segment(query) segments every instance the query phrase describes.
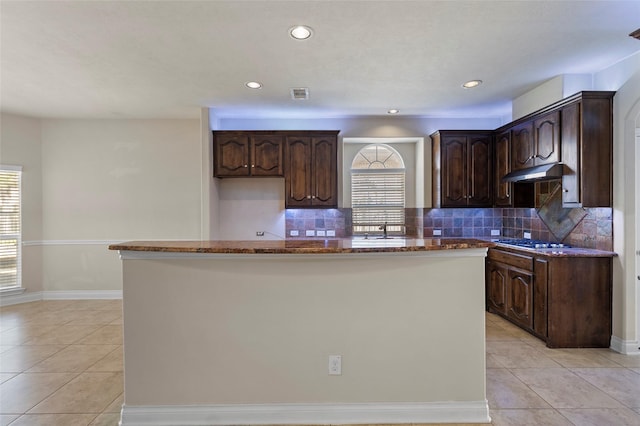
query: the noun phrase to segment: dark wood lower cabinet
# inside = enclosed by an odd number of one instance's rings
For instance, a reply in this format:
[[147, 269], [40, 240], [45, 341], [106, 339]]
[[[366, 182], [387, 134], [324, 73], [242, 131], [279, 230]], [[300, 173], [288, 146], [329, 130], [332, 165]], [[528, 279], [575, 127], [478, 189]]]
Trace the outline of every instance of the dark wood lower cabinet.
[[532, 254], [514, 249], [490, 248], [488, 254], [486, 265], [486, 296], [487, 310], [503, 317], [545, 341], [549, 348], [585, 347], [609, 347], [611, 336], [612, 257], [576, 257], [553, 255]]

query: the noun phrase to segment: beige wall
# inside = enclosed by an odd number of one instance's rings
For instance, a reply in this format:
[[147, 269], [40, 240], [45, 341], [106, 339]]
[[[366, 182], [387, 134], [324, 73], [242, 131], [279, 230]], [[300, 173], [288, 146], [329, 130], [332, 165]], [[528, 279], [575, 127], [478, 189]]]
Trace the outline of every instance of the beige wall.
[[23, 264], [22, 273], [22, 285], [30, 292], [42, 291], [42, 246], [30, 243], [41, 240], [43, 231], [42, 202], [42, 168], [41, 145], [41, 125], [39, 120], [10, 114], [2, 113], [0, 120], [1, 135], [0, 140], [0, 163], [23, 166], [22, 183], [22, 228], [24, 245], [22, 249]]

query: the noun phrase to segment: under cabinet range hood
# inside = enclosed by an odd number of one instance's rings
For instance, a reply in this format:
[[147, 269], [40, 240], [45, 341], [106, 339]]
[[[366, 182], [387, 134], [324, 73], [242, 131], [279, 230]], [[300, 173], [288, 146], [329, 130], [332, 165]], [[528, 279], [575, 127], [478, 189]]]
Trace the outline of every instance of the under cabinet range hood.
[[502, 178], [502, 182], [533, 182], [538, 181], [559, 179], [562, 178], [563, 172], [563, 163], [552, 163], [513, 171], [507, 174]]

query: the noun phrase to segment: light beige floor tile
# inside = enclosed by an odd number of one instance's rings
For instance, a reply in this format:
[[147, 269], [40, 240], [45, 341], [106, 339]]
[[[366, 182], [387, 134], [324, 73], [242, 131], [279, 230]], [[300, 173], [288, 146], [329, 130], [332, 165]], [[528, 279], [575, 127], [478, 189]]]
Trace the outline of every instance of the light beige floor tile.
[[16, 347], [16, 345], [0, 345], [0, 354], [1, 354]]
[[503, 364], [498, 361], [492, 354], [486, 354], [486, 367], [487, 369], [494, 368], [506, 368]]
[[86, 426], [97, 416], [94, 414], [46, 414], [32, 415], [28, 414], [22, 416], [15, 421], [11, 426]]
[[0, 393], [3, 397], [0, 401], [0, 413], [5, 414], [21, 414], [27, 411], [72, 380], [77, 375], [72, 373], [25, 373], [17, 376], [0, 385]]
[[24, 323], [24, 324], [10, 329], [6, 331], [0, 332], [0, 345], [20, 345], [39, 336], [50, 333], [57, 329], [60, 325], [44, 324]]
[[115, 345], [71, 345], [69, 346], [29, 369], [28, 372], [82, 372], [113, 351], [118, 347]]
[[570, 370], [626, 406], [631, 408], [640, 407], [640, 377], [634, 372], [625, 368], [581, 368], [579, 369], [570, 369]]
[[623, 408], [620, 403], [574, 373], [564, 368], [544, 368], [512, 369], [513, 374], [521, 380], [547, 402], [555, 408]]
[[69, 321], [70, 316], [69, 312], [65, 311], [43, 311], [29, 317], [29, 323], [47, 325], [63, 325]]
[[509, 371], [505, 369], [488, 369], [486, 375], [487, 382], [486, 386], [487, 398], [490, 408], [504, 409], [511, 408], [551, 408], [551, 406]]
[[117, 319], [121, 318], [122, 316], [121, 312], [112, 310], [78, 310], [69, 312], [68, 318], [69, 320], [65, 325], [106, 325]]
[[123, 345], [123, 339], [122, 326], [116, 325], [105, 325], [100, 328], [76, 343], [81, 344], [104, 344]]
[[570, 420], [575, 426], [601, 426], [605, 425], [626, 426], [636, 426], [640, 425], [640, 414], [625, 408], [620, 409], [559, 409], [559, 412]]
[[517, 340], [517, 337], [500, 326], [495, 324], [487, 324], [485, 328], [485, 337], [487, 341], [502, 340], [508, 340], [510, 341]]
[[118, 426], [120, 419], [120, 414], [116, 413], [103, 413], [96, 417], [96, 419], [88, 426]]
[[19, 415], [10, 415], [0, 414], [0, 426], [6, 426], [19, 417]]
[[104, 300], [96, 299], [98, 300], [75, 300], [73, 304], [70, 305], [66, 308], [69, 310], [114, 310], [122, 307], [122, 299]]
[[65, 345], [37, 345], [35, 346], [17, 346], [0, 354], [0, 372], [7, 373], [19, 373], [25, 371], [40, 362], [46, 359], [65, 348]]
[[640, 369], [640, 356], [636, 355], [626, 355], [615, 352], [611, 350], [607, 350], [602, 353], [602, 357], [603, 356], [619, 364], [624, 367], [631, 367]]
[[120, 317], [116, 319], [109, 323], [111, 325], [118, 325], [122, 326], [123, 324], [123, 319], [122, 314]]
[[39, 307], [43, 310], [50, 311], [62, 311], [72, 309], [74, 308], [78, 301], [76, 300], [46, 300], [48, 301], [37, 302], [35, 303], [39, 303]]
[[508, 410], [495, 410], [491, 411], [492, 425], [495, 426], [573, 426], [571, 422], [569, 421], [554, 409], [510, 409]]
[[118, 346], [117, 348], [98, 361], [87, 369], [87, 371], [92, 372], [96, 372], [100, 371], [105, 372], [123, 372], [123, 350], [122, 346]]
[[103, 411], [106, 413], [120, 413], [122, 409], [122, 405], [124, 404], [124, 393], [122, 393]]
[[552, 359], [564, 367], [568, 368], [573, 367], [577, 368], [584, 367], [617, 367], [620, 365], [602, 355], [602, 350], [596, 349], [547, 349], [543, 351], [543, 354]]
[[488, 341], [486, 345], [486, 351], [493, 356], [496, 361], [508, 368], [550, 368], [559, 367], [561, 366], [541, 351], [525, 344], [514, 344], [513, 342], [495, 341]]
[[112, 403], [116, 397], [123, 392], [123, 373], [107, 373], [97, 372], [95, 373], [83, 373], [37, 405], [29, 411], [30, 414], [41, 413], [100, 413]]
[[78, 343], [80, 340], [94, 332], [102, 326], [97, 325], [61, 325], [51, 332], [34, 338], [26, 342], [25, 345], [69, 344]]
[[18, 374], [16, 373], [0, 373], [0, 384], [16, 376]]

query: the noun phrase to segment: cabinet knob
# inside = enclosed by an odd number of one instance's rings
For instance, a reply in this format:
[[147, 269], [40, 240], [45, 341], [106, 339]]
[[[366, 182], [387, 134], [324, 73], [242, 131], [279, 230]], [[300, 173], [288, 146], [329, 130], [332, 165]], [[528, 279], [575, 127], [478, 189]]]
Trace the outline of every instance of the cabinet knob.
[[316, 196], [315, 195], [310, 198], [315, 199], [316, 199]]
[[306, 199], [307, 197], [307, 199], [311, 199], [311, 195], [307, 195]]
[[569, 192], [569, 190], [565, 188], [563, 188], [562, 192], [567, 193]]
[[247, 168], [248, 168], [248, 165], [246, 164], [242, 167]]
[[252, 163], [251, 168], [255, 168], [255, 165], [253, 164]]

